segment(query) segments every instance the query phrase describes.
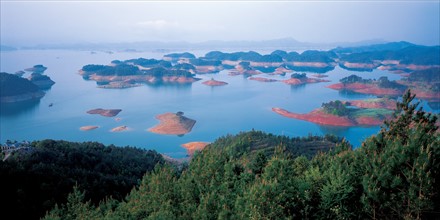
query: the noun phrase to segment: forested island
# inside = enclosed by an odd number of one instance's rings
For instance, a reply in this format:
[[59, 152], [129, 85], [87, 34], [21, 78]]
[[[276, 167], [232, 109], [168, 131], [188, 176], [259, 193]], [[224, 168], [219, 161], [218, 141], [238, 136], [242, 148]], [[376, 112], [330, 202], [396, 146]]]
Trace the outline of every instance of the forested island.
[[[337, 48], [328, 51], [308, 50], [301, 53], [276, 50], [269, 54], [261, 54], [254, 51], [229, 53], [218, 51], [210, 51], [200, 58], [189, 52], [165, 54], [161, 60], [141, 58], [122, 61], [116, 60], [107, 65], [101, 65], [91, 64], [83, 66], [80, 72], [84, 79], [96, 81], [100, 88], [126, 88], [139, 86], [143, 84], [149, 84], [192, 83], [198, 80], [194, 74], [216, 73], [226, 69], [232, 76], [236, 75], [253, 76], [249, 79], [265, 82], [274, 82], [267, 78], [254, 76], [263, 73], [271, 75], [284, 75], [288, 73], [295, 74], [284, 83], [296, 85], [305, 83], [326, 82], [322, 80], [311, 78], [306, 79], [301, 77], [302, 72], [324, 73], [332, 70], [338, 65], [343, 68], [355, 71], [371, 71], [375, 69], [387, 70], [399, 73], [411, 74], [415, 72], [432, 71], [437, 72], [440, 67], [440, 46], [425, 46], [417, 45], [406, 42], [393, 42], [389, 43], [357, 47]], [[376, 88], [368, 88], [367, 94], [377, 94], [382, 93], [392, 95], [402, 95], [404, 90], [403, 86], [408, 86], [418, 93], [420, 98], [425, 97], [421, 87], [417, 90], [416, 86], [403, 83], [401, 88], [391, 87], [396, 85], [384, 78], [380, 80], [381, 92]], [[439, 86], [434, 84], [426, 97], [436, 96], [431, 92], [436, 92]], [[400, 91], [383, 90], [384, 88], [391, 89], [396, 89]], [[33, 69], [42, 68], [34, 65]]]
[[80, 72], [84, 79], [96, 81], [101, 88], [125, 88], [139, 86], [139, 83], [157, 84], [166, 83], [191, 83], [200, 79], [194, 77], [183, 65], [173, 67], [170, 62], [161, 60], [138, 58], [140, 59], [134, 59], [123, 61], [114, 60], [110, 65], [98, 65], [90, 64], [83, 67]]
[[[221, 137], [195, 154], [189, 164], [178, 164], [167, 162], [155, 152], [126, 147], [105, 146], [92, 142], [81, 143], [47, 140], [21, 145], [10, 152], [11, 147], [2, 147], [2, 158], [8, 154], [7, 160], [0, 160], [1, 188], [6, 189], [2, 195], [3, 202], [2, 207], [17, 218], [36, 219], [45, 215], [44, 219], [141, 219], [145, 218], [186, 219], [215, 219], [219, 218], [260, 219], [296, 218], [331, 219], [431, 219], [439, 215], [435, 213], [440, 207], [440, 135], [437, 117], [420, 109], [414, 101], [414, 96], [408, 91], [396, 105], [396, 113], [393, 118], [385, 121], [379, 133], [366, 139], [360, 148], [353, 150], [348, 141], [332, 136], [287, 137], [252, 131]], [[344, 114], [343, 109], [335, 108], [343, 102], [326, 103], [323, 108], [333, 109], [334, 114]]]
[[371, 79], [364, 79], [356, 75], [352, 75], [342, 78], [339, 83], [328, 86], [328, 88], [339, 90], [347, 90], [359, 93], [376, 95], [381, 96], [401, 96], [406, 89], [410, 89], [420, 98], [430, 100], [440, 100], [440, 68], [436, 68], [432, 68], [414, 71], [409, 74], [408, 77], [398, 81], [391, 81], [386, 77], [381, 77], [377, 80]]
[[354, 100], [353, 105], [348, 101], [343, 102], [339, 100], [323, 103], [321, 108], [316, 109], [309, 113], [303, 114], [293, 113], [281, 108], [272, 108], [272, 111], [286, 117], [309, 121], [317, 124], [335, 126], [375, 126], [383, 124], [383, 121], [391, 118], [393, 111], [391, 106], [394, 102], [390, 100], [378, 99], [368, 100]]
[[25, 101], [32, 100], [38, 100], [42, 98], [45, 94], [39, 87], [30, 81], [24, 78], [18, 76], [14, 74], [4, 73], [6, 72], [0, 72], [0, 89], [1, 93], [0, 95], [1, 99], [1, 103], [9, 103]]

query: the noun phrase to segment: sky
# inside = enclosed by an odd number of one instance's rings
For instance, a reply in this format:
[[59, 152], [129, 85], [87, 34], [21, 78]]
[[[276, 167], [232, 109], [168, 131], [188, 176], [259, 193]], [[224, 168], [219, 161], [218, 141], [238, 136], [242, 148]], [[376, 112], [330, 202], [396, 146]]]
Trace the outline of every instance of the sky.
[[106, 1], [15, 1], [1, 0], [1, 45], [28, 46], [43, 44], [132, 42], [147, 41], [177, 41], [200, 42], [214, 40], [232, 41], [241, 40], [255, 41], [286, 38], [292, 38], [302, 42], [324, 43], [343, 42], [354, 42], [375, 39], [390, 41], [405, 41], [426, 45], [440, 45], [440, 1], [358, 1], [354, 2], [340, 1], [224, 1]]

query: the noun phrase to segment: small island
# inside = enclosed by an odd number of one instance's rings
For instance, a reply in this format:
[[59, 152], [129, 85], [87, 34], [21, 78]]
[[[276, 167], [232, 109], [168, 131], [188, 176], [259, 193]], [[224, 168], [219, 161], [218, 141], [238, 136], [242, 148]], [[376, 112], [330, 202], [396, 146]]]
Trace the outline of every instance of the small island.
[[226, 82], [214, 80], [212, 77], [212, 79], [201, 83], [209, 86], [221, 86], [229, 84]]
[[337, 100], [327, 103], [323, 103], [321, 108], [314, 110], [310, 113], [304, 114], [293, 113], [281, 108], [272, 108], [272, 112], [273, 111], [283, 116], [307, 121], [323, 125], [348, 127], [351, 126], [374, 126], [381, 125], [385, 119], [390, 119], [392, 115], [393, 111], [388, 109], [376, 108], [349, 108], [350, 105], [349, 102], [342, 102]]
[[95, 126], [89, 125], [88, 126], [84, 126], [80, 127], [80, 130], [84, 131], [88, 131], [93, 130], [99, 128], [99, 126]]
[[189, 142], [181, 145], [186, 149], [189, 156], [192, 157], [196, 151], [200, 151], [204, 149], [208, 144], [211, 144], [208, 142]]
[[166, 113], [158, 115], [156, 117], [160, 122], [159, 124], [152, 128], [148, 129], [148, 131], [159, 134], [180, 135], [182, 135], [191, 132], [192, 129], [196, 122], [195, 120], [183, 116], [184, 112], [179, 112], [175, 113]]
[[26, 68], [25, 71], [36, 73], [39, 74], [45, 73], [43, 72], [48, 68], [40, 64], [37, 65], [32, 66], [34, 67]]
[[289, 85], [301, 85], [310, 83], [329, 82], [330, 82], [329, 80], [325, 80], [316, 78], [310, 78], [304, 73], [293, 73], [291, 76], [291, 78], [287, 80], [285, 80], [281, 81]]
[[113, 132], [120, 132], [129, 130], [129, 127], [128, 127], [124, 125], [123, 126], [119, 126], [114, 128], [109, 131]]
[[14, 74], [4, 73], [6, 72], [0, 72], [0, 92], [1, 90], [0, 97], [1, 103], [9, 103], [26, 101], [31, 100], [38, 100], [42, 98], [45, 94], [39, 87], [30, 81], [24, 78], [18, 76]]
[[120, 109], [108, 109], [96, 108], [98, 109], [93, 109], [86, 112], [89, 114], [98, 114], [102, 116], [109, 117], [113, 117], [119, 114], [122, 110]]
[[267, 78], [261, 77], [250, 77], [247, 79], [261, 82], [276, 82], [279, 80]]
[[28, 77], [29, 80], [36, 85], [41, 89], [50, 89], [55, 83], [50, 77], [46, 75], [42, 75], [38, 73], [32, 73], [30, 77]]

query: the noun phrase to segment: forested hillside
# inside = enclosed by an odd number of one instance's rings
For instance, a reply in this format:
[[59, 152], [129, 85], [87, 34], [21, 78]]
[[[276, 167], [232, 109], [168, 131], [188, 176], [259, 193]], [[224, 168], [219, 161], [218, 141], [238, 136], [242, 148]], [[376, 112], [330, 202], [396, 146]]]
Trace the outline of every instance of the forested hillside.
[[156, 164], [164, 163], [162, 156], [154, 151], [137, 149], [132, 147], [105, 146], [95, 142], [77, 143], [64, 141], [44, 140], [31, 143], [27, 148], [15, 150], [5, 161], [0, 160], [0, 188], [2, 192], [0, 198], [0, 204], [3, 215], [14, 216], [14, 219], [38, 219], [57, 204], [66, 203], [68, 194], [76, 184], [80, 190], [87, 192], [85, 199], [90, 200], [95, 204], [108, 197], [120, 200], [135, 186], [137, 186], [145, 173], [152, 170]]
[[123, 200], [107, 200], [97, 206], [87, 201], [82, 190], [77, 188], [69, 195], [67, 204], [58, 206], [47, 215], [45, 219], [295, 219], [408, 219], [431, 218], [438, 214], [440, 203], [438, 191], [440, 187], [440, 137], [436, 123], [437, 117], [417, 108], [417, 103], [412, 102], [414, 98], [408, 91], [398, 105], [395, 119], [386, 122], [379, 133], [365, 140], [360, 148], [353, 151], [347, 142], [343, 142], [330, 152], [319, 154], [310, 159], [290, 152], [292, 139], [273, 136], [275, 141], [267, 141], [269, 135], [258, 132], [243, 133], [237, 136], [224, 137], [194, 156], [189, 166], [181, 171], [170, 165], [158, 166], [144, 177], [139, 187], [135, 189]]

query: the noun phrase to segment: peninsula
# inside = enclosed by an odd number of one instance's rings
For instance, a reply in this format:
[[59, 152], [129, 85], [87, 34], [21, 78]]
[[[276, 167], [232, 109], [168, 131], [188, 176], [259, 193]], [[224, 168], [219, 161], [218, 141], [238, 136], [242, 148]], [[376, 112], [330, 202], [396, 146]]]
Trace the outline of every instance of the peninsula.
[[[347, 108], [351, 104], [348, 102], [342, 102], [337, 100], [327, 103], [323, 103], [322, 107], [314, 110], [309, 113], [303, 114], [293, 113], [281, 108], [272, 108], [272, 111], [286, 117], [298, 119], [307, 121], [323, 125], [348, 127], [351, 126], [374, 126], [381, 125], [385, 119], [391, 118], [393, 111], [388, 109], [378, 108]], [[369, 102], [375, 102], [373, 101], [366, 101]], [[362, 103], [360, 100], [358, 103]]]
[[191, 132], [191, 131], [193, 127], [196, 122], [195, 120], [183, 116], [183, 112], [179, 112], [175, 113], [166, 113], [158, 115], [155, 117], [161, 122], [153, 128], [147, 129], [151, 132], [159, 134], [182, 135]]

